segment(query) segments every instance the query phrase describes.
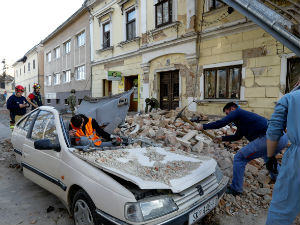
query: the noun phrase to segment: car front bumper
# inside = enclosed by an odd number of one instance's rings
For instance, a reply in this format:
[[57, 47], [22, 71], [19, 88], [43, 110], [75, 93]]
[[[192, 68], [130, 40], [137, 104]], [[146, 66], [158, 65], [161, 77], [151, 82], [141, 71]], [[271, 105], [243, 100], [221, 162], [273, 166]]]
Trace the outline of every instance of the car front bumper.
[[[207, 202], [211, 199], [216, 196], [218, 196], [218, 202], [226, 190], [227, 185], [229, 180], [229, 178], [224, 176], [219, 185], [214, 191], [210, 193], [204, 198], [194, 204], [187, 209], [177, 215], [167, 219], [162, 220], [161, 221], [159, 217], [156, 221], [150, 221], [143, 223], [136, 223], [134, 224], [145, 225], [150, 225], [154, 224], [159, 225], [175, 225], [188, 224], [189, 216], [191, 212]], [[105, 224], [124, 225], [129, 225], [132, 223], [128, 223], [120, 220], [98, 209], [96, 209], [97, 214], [101, 216], [105, 223]]]

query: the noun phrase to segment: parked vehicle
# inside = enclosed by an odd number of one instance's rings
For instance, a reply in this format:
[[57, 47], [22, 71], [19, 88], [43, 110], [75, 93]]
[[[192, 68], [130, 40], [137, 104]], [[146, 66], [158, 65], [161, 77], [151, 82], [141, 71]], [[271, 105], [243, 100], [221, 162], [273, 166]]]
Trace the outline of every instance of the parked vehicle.
[[12, 135], [12, 142], [17, 159], [22, 164], [24, 176], [57, 196], [63, 203], [73, 217], [76, 225], [83, 224], [176, 224], [193, 224], [217, 206], [218, 202], [222, 196], [228, 183], [228, 178], [224, 176], [217, 165], [216, 161], [208, 157], [192, 155], [178, 150], [150, 146], [146, 147], [129, 149], [125, 146], [113, 147], [107, 150], [84, 152], [70, 145], [67, 123], [55, 108], [47, 106], [43, 106], [24, 116], [16, 125]]

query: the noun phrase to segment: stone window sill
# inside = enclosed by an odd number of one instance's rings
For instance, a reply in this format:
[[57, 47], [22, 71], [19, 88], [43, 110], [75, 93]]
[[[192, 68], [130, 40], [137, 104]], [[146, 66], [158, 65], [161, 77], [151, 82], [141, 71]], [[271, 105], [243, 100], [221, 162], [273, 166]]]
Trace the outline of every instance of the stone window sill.
[[178, 21], [174, 21], [176, 22], [173, 22], [169, 24], [156, 28], [150, 31], [151, 34], [154, 34], [161, 31], [162, 30], [169, 28], [176, 27], [177, 30], [177, 28], [180, 24], [180, 22]]
[[133, 42], [138, 42], [140, 39], [140, 37], [137, 37], [133, 38], [133, 39], [120, 42], [117, 46], [120, 47], [122, 47], [127, 44]]
[[113, 50], [114, 47], [113, 46], [109, 47], [100, 49], [95, 50], [99, 53], [111, 50]]
[[200, 103], [198, 104], [205, 103], [221, 103], [225, 104], [229, 102], [236, 102], [240, 104], [247, 104], [248, 102], [247, 100], [231, 99], [205, 99], [203, 100], [196, 100], [196, 103]]

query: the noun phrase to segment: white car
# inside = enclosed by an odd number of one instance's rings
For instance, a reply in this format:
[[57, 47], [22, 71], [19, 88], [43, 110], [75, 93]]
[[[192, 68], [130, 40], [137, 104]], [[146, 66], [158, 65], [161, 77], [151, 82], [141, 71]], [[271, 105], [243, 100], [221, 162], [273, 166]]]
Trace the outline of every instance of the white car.
[[22, 164], [24, 176], [57, 196], [63, 203], [74, 218], [75, 224], [138, 224], [193, 224], [216, 207], [226, 188], [228, 180], [221, 172], [215, 160], [202, 156], [197, 156], [169, 148], [151, 147], [128, 149], [124, 147], [115, 147], [111, 150], [99, 150], [86, 153], [75, 148], [77, 146], [71, 146], [66, 125], [63, 118], [55, 108], [47, 106], [43, 106], [24, 116], [16, 125], [12, 135], [12, 142], [17, 159]]

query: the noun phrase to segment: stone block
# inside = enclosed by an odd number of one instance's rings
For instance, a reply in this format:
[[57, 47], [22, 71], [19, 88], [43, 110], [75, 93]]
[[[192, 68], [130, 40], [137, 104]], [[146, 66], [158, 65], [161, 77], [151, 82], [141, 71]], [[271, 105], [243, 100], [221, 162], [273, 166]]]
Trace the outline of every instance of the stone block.
[[274, 107], [277, 100], [277, 98], [248, 98], [249, 107], [252, 108], [252, 107], [255, 108], [255, 107], [262, 108], [272, 108]]
[[230, 44], [226, 45], [221, 45], [221, 44], [215, 47], [212, 47], [212, 55], [215, 55], [225, 53], [231, 52], [231, 46]]
[[281, 66], [279, 65], [272, 65], [274, 66], [269, 66], [267, 69], [267, 76], [280, 76], [281, 72]]
[[242, 38], [242, 33], [236, 33], [236, 34], [225, 36], [221, 38], [221, 44], [223, 45], [235, 43], [241, 42]]
[[280, 91], [278, 87], [266, 87], [266, 97], [275, 97], [275, 98], [279, 97], [279, 95]]
[[202, 49], [201, 47], [200, 51], [200, 55], [201, 57], [204, 56], [211, 56], [212, 54], [212, 48], [208, 48]]
[[261, 98], [265, 97], [265, 88], [263, 87], [254, 87], [252, 88], [245, 88], [245, 98], [254, 97], [261, 97]]
[[203, 40], [201, 44], [201, 49], [203, 49], [213, 47], [218, 46], [218, 45], [220, 42], [219, 38], [212, 38], [214, 39], [207, 40]]
[[255, 82], [260, 86], [279, 86], [280, 80], [280, 78], [278, 77], [274, 77], [262, 76], [258, 76], [255, 78]]
[[280, 60], [279, 56], [265, 56], [261, 57], [257, 57], [256, 60], [256, 66], [258, 67], [271, 66], [276, 65], [280, 65]]
[[248, 32], [243, 32], [242, 35], [244, 41], [247, 40], [253, 40], [257, 39], [262, 38], [264, 37], [265, 31], [262, 29], [254, 29], [256, 30], [246, 31]]
[[234, 43], [232, 43], [232, 51], [239, 51], [247, 49], [253, 48], [253, 40], [247, 40], [249, 41], [245, 41]]
[[248, 58], [247, 61], [247, 66], [248, 68], [255, 67], [256, 67], [256, 62], [255, 58]]

